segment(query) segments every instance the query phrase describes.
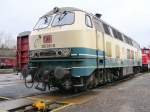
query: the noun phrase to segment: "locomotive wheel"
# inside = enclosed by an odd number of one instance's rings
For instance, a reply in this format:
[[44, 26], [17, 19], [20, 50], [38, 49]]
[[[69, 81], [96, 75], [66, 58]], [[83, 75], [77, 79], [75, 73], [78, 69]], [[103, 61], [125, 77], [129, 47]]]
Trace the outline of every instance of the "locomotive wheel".
[[95, 74], [94, 86], [95, 87], [97, 87], [99, 84], [98, 76], [96, 75]]
[[122, 78], [119, 71], [118, 71], [114, 73], [114, 80], [117, 80]]
[[99, 84], [98, 78], [97, 78], [95, 73], [94, 72], [91, 76], [87, 77], [85, 77], [84, 82], [84, 88], [85, 90], [94, 88], [95, 87]]
[[113, 82], [114, 78], [114, 77], [113, 73], [109, 70], [107, 70], [106, 74], [107, 72], [107, 80], [109, 83]]
[[99, 80], [99, 84], [101, 85], [105, 83], [105, 80], [104, 76], [106, 76], [102, 73], [98, 74], [100, 75]]
[[[137, 67], [137, 73], [140, 73], [141, 69], [140, 67]], [[149, 70], [147, 67], [147, 72]]]
[[114, 81], [114, 74], [110, 71], [112, 70], [106, 70], [102, 72], [101, 72], [97, 75], [99, 75], [99, 83], [100, 85], [105, 84], [109, 82], [110, 83]]
[[107, 82], [107, 75], [105, 71], [102, 76], [103, 76], [102, 80], [103, 78], [103, 84], [106, 84]]
[[97, 75], [98, 75], [98, 79], [99, 85], [105, 84], [105, 75], [103, 71], [99, 71]]
[[92, 89], [93, 85], [93, 82], [94, 78], [92, 74], [89, 78], [88, 76], [88, 79], [86, 81], [86, 85], [87, 89]]

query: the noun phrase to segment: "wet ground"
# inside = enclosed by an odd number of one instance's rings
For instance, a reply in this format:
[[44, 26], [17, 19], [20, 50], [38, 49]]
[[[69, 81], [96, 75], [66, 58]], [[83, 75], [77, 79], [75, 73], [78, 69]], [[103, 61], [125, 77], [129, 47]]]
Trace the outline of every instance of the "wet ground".
[[[119, 84], [105, 88], [92, 90], [93, 94], [93, 97], [88, 99], [89, 100], [85, 102], [77, 103], [76, 104], [65, 108], [66, 109], [61, 110], [61, 112], [150, 112], [150, 73], [147, 73], [143, 75], [139, 75], [131, 79]], [[81, 100], [79, 99], [78, 99], [79, 101]]]
[[20, 75], [10, 74], [0, 74], [0, 97], [4, 97], [11, 98], [21, 97], [30, 95], [40, 93], [40, 91], [33, 89], [29, 89], [25, 87], [24, 82], [24, 81]]
[[[83, 92], [83, 94], [68, 98], [67, 98], [61, 101], [72, 105], [66, 106], [65, 108], [58, 110], [61, 112], [150, 112], [150, 73], [146, 73], [144, 74], [136, 75], [136, 76], [130, 79], [114, 85], [108, 86], [107, 87], [94, 89], [86, 92]], [[11, 98], [15, 98], [34, 94], [41, 93], [40, 91], [33, 89], [27, 89], [24, 85], [24, 83], [22, 79], [19, 78], [21, 77], [13, 74], [0, 74], [0, 96]], [[63, 96], [49, 94], [46, 96], [38, 96], [38, 98], [53, 100], [54, 99], [60, 99], [58, 98]]]

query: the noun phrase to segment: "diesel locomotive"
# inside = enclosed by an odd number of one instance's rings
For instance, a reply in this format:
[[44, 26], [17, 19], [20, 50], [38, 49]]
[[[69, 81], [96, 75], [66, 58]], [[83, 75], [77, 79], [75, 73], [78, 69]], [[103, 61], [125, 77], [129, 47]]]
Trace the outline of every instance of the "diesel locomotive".
[[57, 87], [61, 89], [82, 88], [92, 88], [98, 85], [106, 83], [140, 72], [142, 64], [141, 53], [140, 45], [135, 41], [128, 36], [118, 30], [105, 22], [101, 18], [101, 14], [95, 14], [95, 15], [79, 9], [71, 7], [64, 7], [60, 8], [56, 7], [54, 9], [44, 15], [39, 19], [29, 37], [29, 62], [25, 73], [31, 74], [32, 79], [44, 85], [35, 87], [40, 90], [46, 90], [46, 86], [53, 87]]
[[148, 48], [142, 48], [142, 71], [145, 72], [149, 71], [150, 67], [150, 49]]

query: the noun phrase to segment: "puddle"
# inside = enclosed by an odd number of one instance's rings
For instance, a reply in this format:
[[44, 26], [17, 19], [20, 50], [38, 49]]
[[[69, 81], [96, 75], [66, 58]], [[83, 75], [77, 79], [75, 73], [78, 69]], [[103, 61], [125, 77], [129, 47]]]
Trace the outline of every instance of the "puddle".
[[5, 97], [0, 97], [0, 102], [7, 100], [9, 99]]

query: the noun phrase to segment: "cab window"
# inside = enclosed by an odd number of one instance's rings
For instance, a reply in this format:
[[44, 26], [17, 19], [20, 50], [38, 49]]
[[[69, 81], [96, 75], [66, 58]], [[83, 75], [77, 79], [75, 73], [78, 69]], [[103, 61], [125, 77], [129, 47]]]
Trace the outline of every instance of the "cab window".
[[92, 28], [93, 27], [91, 17], [87, 15], [86, 15], [85, 19], [85, 23], [87, 27], [91, 27]]
[[52, 26], [56, 26], [69, 25], [73, 24], [75, 19], [75, 14], [72, 12], [68, 12], [66, 11], [60, 14], [57, 14], [54, 18], [53, 23], [52, 21]]
[[52, 19], [52, 16], [44, 16], [40, 18], [36, 25], [35, 24], [34, 30], [37, 29], [45, 28], [48, 27]]

